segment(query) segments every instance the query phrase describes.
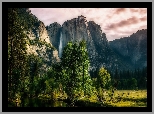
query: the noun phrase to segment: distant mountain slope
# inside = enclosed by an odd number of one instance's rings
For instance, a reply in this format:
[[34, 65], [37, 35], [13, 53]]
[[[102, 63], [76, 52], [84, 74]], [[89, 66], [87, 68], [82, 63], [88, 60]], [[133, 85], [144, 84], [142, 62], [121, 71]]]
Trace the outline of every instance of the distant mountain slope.
[[125, 62], [129, 63], [132, 67], [137, 68], [141, 68], [147, 66], [147, 29], [141, 29], [143, 30], [139, 30], [135, 33], [134, 33], [128, 37], [120, 38], [122, 39], [117, 39], [113, 41], [110, 41], [109, 44], [112, 50], [114, 50], [114, 52], [120, 56], [120, 58], [124, 60]]

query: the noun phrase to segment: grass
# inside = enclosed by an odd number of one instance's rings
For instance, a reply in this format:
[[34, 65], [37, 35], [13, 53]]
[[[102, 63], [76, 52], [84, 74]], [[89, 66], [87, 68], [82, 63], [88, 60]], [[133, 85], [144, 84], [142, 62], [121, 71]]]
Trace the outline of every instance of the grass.
[[[106, 100], [105, 104], [103, 104], [98, 100], [97, 95], [89, 96], [90, 97], [81, 95], [76, 101], [76, 106], [79, 107], [87, 107], [91, 106], [98, 107], [102, 106], [109, 107], [146, 107], [147, 105], [147, 90], [140, 90], [136, 91], [132, 90], [116, 90], [114, 93], [112, 101], [111, 98], [112, 97], [106, 96]], [[62, 106], [67, 107], [66, 105], [68, 101], [67, 100], [67, 94], [65, 93], [54, 92], [53, 97], [55, 101], [55, 103], [51, 105], [55, 106], [54, 107], [58, 106]], [[47, 100], [51, 101], [51, 95], [47, 94], [41, 94], [37, 97], [41, 100]], [[14, 103], [16, 102], [15, 100]]]
[[[107, 100], [105, 105], [108, 107], [108, 106], [113, 107], [146, 107], [147, 105], [147, 90], [140, 90], [136, 91], [132, 90], [116, 90], [114, 93], [113, 100], [110, 100], [110, 97], [106, 97], [106, 101]], [[86, 105], [87, 106], [99, 106], [100, 102], [98, 100], [97, 96], [93, 96], [89, 97], [84, 96], [77, 100], [77, 103], [84, 106]], [[64, 96], [59, 99], [63, 100], [67, 98], [66, 95], [67, 97], [66, 93]], [[55, 97], [59, 98], [60, 96], [60, 94], [56, 94], [58, 95]]]
[[[108, 107], [146, 107], [147, 105], [147, 90], [140, 90], [136, 91], [132, 90], [116, 90], [114, 93], [113, 98], [114, 99], [110, 100], [111, 99], [108, 95], [106, 98], [106, 101], [105, 106]], [[86, 98], [82, 99], [82, 102], [90, 102], [88, 103], [93, 104], [97, 106], [98, 102], [99, 103], [93, 95], [91, 98]]]
[[107, 103], [115, 107], [146, 107], [147, 105], [147, 91], [145, 90], [140, 90], [136, 91], [132, 90], [116, 90], [114, 94], [114, 99], [111, 101]]

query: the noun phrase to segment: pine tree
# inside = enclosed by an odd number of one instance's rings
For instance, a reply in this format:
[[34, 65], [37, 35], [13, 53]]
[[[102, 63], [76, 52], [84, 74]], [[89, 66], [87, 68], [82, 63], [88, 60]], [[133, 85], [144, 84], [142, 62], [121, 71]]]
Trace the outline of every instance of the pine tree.
[[[28, 75], [26, 72], [26, 70], [28, 70], [27, 62], [26, 49], [26, 40], [25, 38], [27, 37], [25, 33], [24, 32], [26, 29], [23, 27], [27, 25], [22, 25], [22, 20], [20, 20], [19, 15], [19, 9], [17, 8], [9, 8], [8, 11], [8, 69], [9, 87], [9, 97], [13, 97], [16, 91], [17, 91], [18, 85], [22, 80], [25, 80], [26, 73]], [[14, 93], [12, 94], [11, 95], [11, 90]]]
[[32, 29], [35, 23], [38, 21], [36, 17], [35, 19], [35, 16], [31, 14], [30, 10], [27, 8], [8, 8], [8, 91], [9, 95], [8, 97], [12, 99], [14, 98], [16, 93], [20, 93], [20, 95], [24, 98], [25, 93], [28, 89], [27, 82], [29, 80], [30, 72], [30, 65], [28, 61], [29, 58], [27, 54], [27, 50], [26, 46], [28, 38], [27, 33], [31, 27]]

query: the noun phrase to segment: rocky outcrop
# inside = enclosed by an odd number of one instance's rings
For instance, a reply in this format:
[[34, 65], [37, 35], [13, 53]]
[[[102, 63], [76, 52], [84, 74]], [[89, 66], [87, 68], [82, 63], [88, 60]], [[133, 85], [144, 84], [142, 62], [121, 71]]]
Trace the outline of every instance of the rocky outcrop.
[[[85, 40], [87, 44], [87, 48], [91, 65], [90, 66], [90, 70], [95, 69], [102, 66], [106, 67], [110, 69], [114, 69], [117, 67], [125, 68], [129, 66], [125, 65], [125, 66], [120, 63], [122, 63], [119, 59], [117, 55], [110, 49], [107, 38], [106, 39], [106, 34], [102, 32], [100, 25], [99, 25], [92, 21], [87, 22], [86, 17], [82, 16], [78, 16], [78, 18], [74, 18], [70, 20], [65, 21], [60, 29], [60, 25], [56, 23], [51, 24], [50, 26], [46, 27], [48, 31], [48, 34], [50, 34], [50, 36], [55, 36], [50, 38], [52, 42], [60, 53], [70, 40], [71, 41], [73, 42], [78, 41]], [[60, 42], [62, 43], [62, 47], [60, 48], [56, 45], [60, 44]], [[61, 42], [60, 40], [61, 38]]]
[[50, 41], [49, 36], [45, 27], [44, 23], [40, 21], [40, 23], [38, 29], [39, 39], [42, 41], [46, 41], [44, 42], [50, 43]]
[[59, 62], [60, 60], [58, 56], [58, 52], [55, 47], [54, 47], [50, 41], [49, 36], [45, 27], [44, 23], [40, 21], [40, 22], [37, 23], [37, 26], [35, 26], [27, 32], [29, 37], [29, 40], [27, 40], [27, 54], [33, 54], [37, 56], [42, 59], [44, 64], [42, 69], [44, 69], [45, 72], [49, 67], [56, 62]]
[[108, 43], [108, 41], [106, 37], [106, 34], [102, 32], [100, 25], [99, 25], [92, 21], [91, 21], [89, 22], [88, 23], [88, 28], [90, 32], [92, 39], [94, 43], [95, 48], [98, 54], [96, 58], [96, 60], [100, 63], [96, 65], [98, 66], [96, 67], [102, 67], [102, 66], [106, 68], [111, 70], [115, 70], [116, 68], [121, 69], [127, 69], [131, 67], [127, 64], [126, 64], [122, 61], [121, 60], [117, 54], [115, 53], [114, 52], [110, 47]]
[[88, 28], [88, 24], [85, 17], [83, 16], [78, 16], [78, 18], [75, 18], [67, 21], [63, 23], [62, 28], [62, 48], [63, 50], [64, 46], [66, 46], [69, 41], [76, 42], [74, 41], [78, 41], [85, 40], [87, 44], [87, 48], [91, 64], [91, 69], [95, 68], [98, 64], [99, 63], [96, 59], [98, 55], [98, 54], [95, 48], [94, 43], [91, 36], [90, 32]]
[[[50, 38], [51, 43], [52, 41], [53, 46], [55, 46], [58, 51], [59, 55], [59, 57], [61, 57], [61, 53], [63, 49], [67, 44], [70, 41], [74, 42], [77, 41], [85, 40], [87, 44], [87, 48], [89, 56], [90, 62], [90, 69], [93, 70], [103, 66], [107, 68], [107, 69], [114, 70], [117, 68], [122, 70], [123, 69], [127, 70], [130, 69], [134, 69], [134, 64], [130, 64], [130, 61], [128, 61], [124, 58], [128, 58], [131, 55], [133, 55], [132, 59], [131, 57], [131, 62], [135, 62], [145, 60], [146, 56], [145, 54], [146, 52], [147, 51], [141, 48], [146, 48], [146, 45], [143, 44], [142, 40], [146, 40], [139, 35], [142, 33], [138, 33], [138, 35], [133, 35], [132, 37], [136, 38], [135, 39], [129, 38], [129, 40], [123, 40], [123, 39], [119, 42], [120, 41], [116, 40], [112, 42], [108, 42], [107, 38], [105, 33], [102, 32], [100, 25], [97, 24], [93, 21], [91, 21], [87, 22], [86, 17], [82, 16], [78, 16], [78, 18], [74, 18], [70, 20], [65, 21], [61, 26], [57, 23], [53, 23], [46, 27], [47, 30]], [[141, 64], [145, 64], [141, 66], [146, 65], [145, 61]], [[141, 55], [145, 55], [145, 57], [141, 57]], [[142, 54], [141, 52], [137, 50], [142, 50]], [[144, 46], [138, 46], [140, 45], [144, 45]], [[133, 52], [130, 50], [134, 50]], [[131, 43], [128, 42], [133, 42]], [[129, 44], [127, 45], [124, 44]]]
[[44, 41], [48, 43], [50, 43], [49, 35], [48, 35], [47, 31], [43, 22], [39, 21], [33, 28], [29, 30], [29, 38], [34, 40], [35, 39], [39, 39], [40, 41]]
[[54, 47], [58, 50], [60, 41], [60, 37], [61, 25], [56, 22], [54, 23], [53, 23], [46, 27], [46, 29], [50, 39], [50, 41]]
[[121, 58], [122, 59], [128, 62], [132, 66], [135, 68], [141, 68], [147, 66], [147, 29], [142, 29], [144, 30], [139, 30], [135, 33], [134, 33], [128, 37], [126, 37], [112, 41], [109, 42], [110, 46]]
[[75, 18], [67, 21], [63, 23], [62, 28], [63, 43], [64, 47], [66, 45], [68, 41], [79, 41], [83, 40], [87, 41], [89, 36], [87, 30], [87, 24], [84, 16], [80, 16], [77, 18]]

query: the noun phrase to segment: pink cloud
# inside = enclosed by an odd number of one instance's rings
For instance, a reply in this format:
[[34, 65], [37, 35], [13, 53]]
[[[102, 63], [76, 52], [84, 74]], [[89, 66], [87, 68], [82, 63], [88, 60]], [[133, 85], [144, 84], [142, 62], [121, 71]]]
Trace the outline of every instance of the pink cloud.
[[145, 16], [141, 18], [140, 17], [140, 21], [147, 21], [147, 17]]
[[119, 27], [127, 26], [131, 24], [135, 24], [139, 22], [139, 19], [135, 17], [132, 17], [126, 20], [121, 20], [121, 21], [117, 23], [113, 23], [106, 27], [106, 30], [113, 29], [117, 29]]
[[[116, 38], [120, 38], [125, 36], [124, 35], [128, 36], [134, 33], [138, 30], [147, 28], [147, 9], [145, 8], [30, 8], [31, 12], [38, 17], [38, 19], [42, 21], [46, 26], [49, 25], [54, 22], [57, 22], [62, 25], [64, 22], [73, 18], [77, 18], [78, 16], [82, 15], [86, 17], [87, 21], [94, 21], [101, 26], [102, 32], [105, 32], [108, 40], [110, 41]], [[129, 26], [129, 30], [128, 28]]]
[[119, 14], [119, 13], [127, 11], [126, 10], [126, 8], [118, 8], [115, 10], [115, 14]]

